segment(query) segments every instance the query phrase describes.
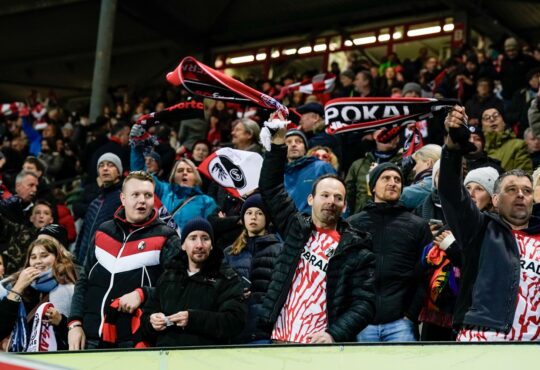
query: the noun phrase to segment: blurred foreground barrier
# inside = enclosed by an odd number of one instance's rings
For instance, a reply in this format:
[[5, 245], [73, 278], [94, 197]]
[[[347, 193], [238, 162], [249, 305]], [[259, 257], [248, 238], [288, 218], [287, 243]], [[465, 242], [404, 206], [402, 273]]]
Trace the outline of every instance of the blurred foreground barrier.
[[[65, 352], [15, 355], [22, 360], [35, 360], [40, 362], [72, 369], [121, 370], [209, 369], [260, 370], [371, 369], [381, 370], [410, 369], [418, 370], [471, 369], [499, 369], [534, 368], [540, 358], [540, 345], [527, 343], [503, 344], [369, 344], [301, 346], [291, 345], [244, 347], [223, 347], [179, 349], [148, 349], [144, 350]], [[0, 369], [6, 369], [0, 361]]]

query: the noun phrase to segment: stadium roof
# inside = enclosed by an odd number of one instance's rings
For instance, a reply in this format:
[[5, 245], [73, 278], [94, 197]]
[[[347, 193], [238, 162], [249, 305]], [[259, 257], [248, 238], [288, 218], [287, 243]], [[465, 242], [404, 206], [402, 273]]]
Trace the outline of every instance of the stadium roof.
[[[256, 0], [183, 1], [163, 0], [118, 0], [110, 81], [110, 86], [127, 85], [134, 89], [164, 81], [164, 75], [185, 55], [194, 54], [209, 62], [213, 49], [227, 47], [240, 47], [249, 43], [295, 35], [309, 39], [317, 37], [322, 31], [344, 32], [347, 27], [426, 14], [444, 16], [466, 13], [475, 29], [495, 40], [500, 40], [505, 35], [514, 35], [533, 44], [540, 40], [540, 3], [536, 1], [434, 0], [301, 0], [297, 1], [283, 0], [262, 1]], [[51, 88], [65, 96], [88, 96], [92, 80], [100, 7], [100, 1], [80, 0], [27, 0], [1, 2], [0, 7], [0, 33], [4, 38], [0, 62], [0, 99], [12, 99], [27, 95], [29, 87]]]

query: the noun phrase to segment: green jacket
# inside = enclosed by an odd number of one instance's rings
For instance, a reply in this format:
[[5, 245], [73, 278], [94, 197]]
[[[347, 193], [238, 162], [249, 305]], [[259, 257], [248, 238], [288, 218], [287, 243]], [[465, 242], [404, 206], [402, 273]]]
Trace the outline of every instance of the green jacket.
[[527, 150], [527, 146], [524, 140], [517, 139], [514, 133], [508, 129], [503, 132], [485, 132], [485, 151], [487, 152], [488, 156], [501, 161], [501, 166], [507, 171], [518, 168], [532, 173], [533, 167], [532, 162]]
[[[361, 158], [353, 162], [345, 180], [347, 199], [347, 204], [350, 211], [350, 215], [352, 215], [362, 211], [368, 200], [371, 200], [371, 194], [368, 188], [368, 182], [367, 177], [372, 163], [377, 162], [377, 159], [372, 152], [368, 152], [364, 158]], [[388, 161], [400, 165], [402, 158], [402, 153], [398, 152], [392, 158]]]

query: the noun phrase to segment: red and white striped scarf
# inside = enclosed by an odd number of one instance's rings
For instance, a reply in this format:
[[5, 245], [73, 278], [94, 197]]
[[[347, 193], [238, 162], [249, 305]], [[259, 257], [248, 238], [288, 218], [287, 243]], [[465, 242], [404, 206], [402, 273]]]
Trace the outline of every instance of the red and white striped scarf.
[[57, 343], [52, 323], [43, 320], [46, 311], [55, 306], [49, 302], [45, 302], [39, 306], [34, 315], [33, 324], [26, 352], [38, 352], [57, 351]]
[[305, 94], [318, 94], [331, 91], [335, 84], [336, 76], [331, 73], [322, 73], [314, 76], [311, 80], [302, 82], [294, 83], [290, 85], [283, 87], [279, 95], [274, 98], [281, 100], [285, 97], [286, 94], [292, 91], [299, 91]]

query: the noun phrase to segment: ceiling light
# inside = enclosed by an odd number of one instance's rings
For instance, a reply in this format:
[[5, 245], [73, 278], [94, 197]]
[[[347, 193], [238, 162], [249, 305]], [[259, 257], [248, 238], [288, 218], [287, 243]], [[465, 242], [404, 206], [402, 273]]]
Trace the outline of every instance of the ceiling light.
[[382, 34], [378, 36], [378, 41], [381, 42], [389, 41], [390, 39], [390, 35], [388, 34]]
[[317, 52], [325, 51], [327, 49], [327, 45], [325, 44], [317, 44], [319, 45], [315, 45], [313, 48], [314, 51]]
[[298, 54], [304, 54], [311, 53], [312, 49], [311, 46], [305, 46], [298, 49]]
[[395, 39], [399, 39], [402, 38], [402, 33], [400, 32], [394, 32], [392, 36], [394, 40]]
[[353, 46], [353, 42], [350, 40], [346, 40], [344, 43], [344, 45], [348, 47]]
[[447, 32], [455, 30], [454, 29], [454, 24], [450, 23], [451, 24], [445, 24], [443, 27], [443, 31]]
[[260, 53], [256, 55], [256, 59], [257, 61], [261, 61], [266, 59], [267, 55], [266, 53]]
[[234, 57], [230, 59], [230, 63], [233, 64], [238, 64], [250, 62], [253, 62], [255, 58], [254, 57], [253, 55], [246, 55], [244, 56]]
[[282, 52], [286, 55], [292, 55], [296, 53], [297, 51], [297, 49], [293, 48], [291, 49], [287, 49]]
[[412, 37], [420, 36], [425, 35], [437, 33], [441, 32], [441, 27], [439, 26], [431, 26], [433, 27], [428, 27], [411, 30], [407, 31], [407, 36]]
[[377, 40], [375, 36], [366, 36], [368, 37], [355, 38], [353, 41], [355, 45], [362, 45], [366, 44], [375, 43]]
[[274, 58], [278, 58], [280, 56], [280, 52], [277, 50], [276, 50], [272, 52], [271, 57]]

